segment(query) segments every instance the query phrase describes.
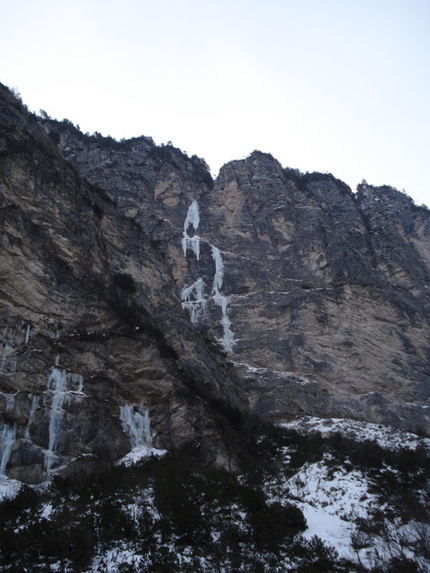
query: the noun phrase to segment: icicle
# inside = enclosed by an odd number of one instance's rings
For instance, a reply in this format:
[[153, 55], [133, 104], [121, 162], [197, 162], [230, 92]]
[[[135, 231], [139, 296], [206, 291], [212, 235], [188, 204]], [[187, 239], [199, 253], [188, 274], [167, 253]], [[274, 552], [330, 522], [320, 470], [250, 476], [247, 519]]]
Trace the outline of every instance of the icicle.
[[191, 249], [198, 260], [199, 260], [200, 254], [200, 237], [196, 235], [192, 237], [184, 237], [182, 240], [182, 245], [185, 258], [188, 251], [186, 250]]
[[28, 396], [31, 401], [31, 405], [27, 426], [25, 432], [25, 438], [30, 439], [30, 428], [33, 421], [34, 415], [39, 406], [39, 396], [30, 394]]
[[193, 201], [190, 206], [188, 210], [186, 218], [184, 224], [184, 230], [183, 234], [182, 245], [185, 258], [186, 257], [188, 249], [191, 249], [198, 260], [200, 256], [200, 237], [195, 234], [192, 238], [188, 234], [188, 229], [191, 225], [193, 227], [195, 232], [198, 229], [200, 221], [199, 210], [197, 202]]
[[27, 326], [25, 338], [25, 344], [27, 344], [29, 342], [31, 326], [29, 323]]
[[10, 425], [5, 423], [1, 432], [0, 437], [0, 476], [6, 476], [6, 468], [8, 463], [11, 456], [12, 450], [16, 437], [16, 424]]
[[205, 282], [200, 278], [188, 287], [186, 287], [181, 291], [182, 308], [188, 310], [190, 314], [190, 318], [193, 325], [197, 325], [204, 316], [206, 308], [206, 300], [204, 294]]
[[123, 423], [123, 430], [129, 435], [132, 449], [133, 448], [146, 445], [147, 446], [152, 446], [152, 435], [150, 425], [149, 409], [141, 408], [142, 412], [138, 410], [136, 412], [134, 405], [126, 404], [124, 406], [120, 406], [120, 418]]

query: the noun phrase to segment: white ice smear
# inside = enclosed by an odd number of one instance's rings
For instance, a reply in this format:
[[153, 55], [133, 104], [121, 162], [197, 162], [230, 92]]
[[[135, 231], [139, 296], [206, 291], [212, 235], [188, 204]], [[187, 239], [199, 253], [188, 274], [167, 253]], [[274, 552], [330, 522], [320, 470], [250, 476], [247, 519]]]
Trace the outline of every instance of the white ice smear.
[[79, 395], [83, 396], [83, 376], [53, 367], [51, 373], [48, 378], [48, 391], [51, 395], [51, 406], [49, 426], [49, 443], [48, 448], [45, 452], [45, 470], [49, 476], [53, 465], [58, 457], [56, 453], [59, 444], [65, 411], [63, 409], [65, 402], [74, 396]]
[[191, 249], [198, 260], [200, 256], [200, 237], [194, 234], [191, 238], [188, 233], [189, 226], [192, 226], [195, 232], [198, 229], [200, 221], [199, 210], [198, 206], [197, 201], [193, 201], [190, 206], [188, 210], [186, 218], [184, 224], [184, 230], [183, 234], [182, 245], [185, 258], [186, 257], [188, 249]]
[[13, 446], [15, 442], [16, 436], [16, 424], [9, 425], [11, 424], [4, 423], [2, 430], [0, 432], [0, 476], [6, 476], [6, 468], [8, 463], [11, 456]]
[[31, 405], [28, 422], [27, 425], [25, 432], [25, 437], [26, 439], [30, 439], [30, 428], [34, 418], [34, 415], [39, 406], [39, 396], [30, 394], [28, 396], [31, 401]]

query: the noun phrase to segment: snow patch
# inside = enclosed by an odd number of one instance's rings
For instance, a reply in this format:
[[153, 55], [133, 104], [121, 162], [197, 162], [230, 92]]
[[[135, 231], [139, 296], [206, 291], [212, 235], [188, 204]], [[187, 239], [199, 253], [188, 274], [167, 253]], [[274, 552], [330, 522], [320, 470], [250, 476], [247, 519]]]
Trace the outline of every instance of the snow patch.
[[43, 519], [50, 520], [52, 514], [54, 510], [52, 503], [48, 502], [48, 503], [43, 504], [42, 509], [40, 516]]
[[415, 450], [420, 444], [430, 451], [430, 439], [420, 437], [414, 434], [378, 424], [369, 423], [340, 418], [329, 418], [325, 419], [314, 417], [303, 417], [290, 422], [280, 422], [280, 426], [287, 429], [293, 429], [310, 433], [320, 433], [322, 436], [337, 433], [354, 439], [358, 441], [371, 441], [376, 443], [381, 447], [385, 449], [394, 450], [408, 449]]
[[11, 499], [15, 497], [18, 493], [22, 486], [22, 484], [20, 481], [11, 479], [4, 476], [0, 476], [0, 502], [5, 499]]
[[282, 483], [280, 487], [274, 489], [269, 485], [269, 496], [282, 503], [282, 499], [294, 499], [294, 503], [302, 510], [307, 522], [307, 529], [303, 534], [306, 539], [310, 540], [317, 535], [323, 542], [335, 548], [341, 557], [352, 559], [356, 556], [351, 544], [351, 537], [355, 530], [354, 520], [358, 518], [367, 518], [372, 506], [378, 507], [377, 498], [368, 493], [368, 485], [366, 477], [359, 470], [349, 471], [342, 467], [334, 469], [328, 467], [331, 458], [327, 455], [321, 461], [314, 463], [306, 463], [294, 476]]
[[150, 457], [160, 457], [166, 454], [168, 450], [162, 450], [147, 446], [144, 445], [133, 448], [132, 451], [118, 461], [116, 465], [122, 465], [128, 467], [133, 465], [139, 462], [143, 459]]
[[246, 370], [246, 372], [250, 374], [254, 374], [262, 376], [269, 375], [272, 377], [274, 376], [281, 379], [296, 383], [297, 384], [303, 386], [314, 383], [316, 383], [316, 381], [312, 379], [306, 378], [300, 376], [295, 373], [287, 371], [281, 371], [270, 368], [252, 366], [252, 365], [246, 363], [231, 361], [231, 363], [234, 367]]
[[[403, 542], [407, 539], [411, 547], [422, 529], [429, 526], [412, 520], [405, 524], [393, 523], [386, 519], [384, 526], [389, 533], [384, 535], [371, 534], [368, 538], [359, 528], [360, 519], [366, 520], [385, 507], [380, 507], [380, 500], [376, 494], [371, 493], [371, 485], [365, 472], [358, 469], [334, 466], [332, 456], [327, 452], [319, 462], [307, 462], [291, 477], [280, 477], [267, 483], [265, 487], [269, 500], [283, 502], [293, 500], [303, 513], [307, 522], [307, 529], [303, 535], [309, 540], [316, 536], [329, 546], [334, 547], [340, 556], [370, 567], [380, 559], [387, 561], [395, 555], [400, 556], [405, 547]], [[345, 419], [323, 419], [312, 417], [304, 417], [291, 422], [285, 422], [278, 424], [283, 428], [296, 430], [302, 433], [320, 433], [323, 437], [335, 433], [349, 437], [358, 442], [372, 441], [389, 450], [414, 449], [420, 444], [430, 445], [429, 439], [383, 426]], [[289, 473], [290, 451], [288, 447], [281, 450], [285, 467]], [[354, 542], [359, 538], [362, 542], [362, 549], [354, 548]], [[427, 561], [423, 567], [428, 567]]]
[[93, 573], [97, 573], [101, 571], [108, 573], [118, 573], [120, 566], [126, 564], [132, 567], [136, 571], [140, 571], [145, 564], [145, 557], [137, 553], [131, 544], [129, 545], [124, 543], [120, 545], [107, 550], [101, 555], [96, 556], [93, 561], [90, 571]]

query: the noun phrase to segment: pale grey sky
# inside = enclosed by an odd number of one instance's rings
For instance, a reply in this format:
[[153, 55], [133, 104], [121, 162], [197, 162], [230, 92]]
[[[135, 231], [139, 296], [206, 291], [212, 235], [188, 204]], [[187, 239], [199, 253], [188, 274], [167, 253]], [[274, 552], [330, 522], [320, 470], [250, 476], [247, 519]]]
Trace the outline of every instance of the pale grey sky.
[[25, 103], [34, 111], [42, 109], [57, 119], [68, 118], [90, 134], [95, 131], [118, 138], [145, 135], [153, 137], [157, 144], [171, 140], [176, 147], [205, 159], [215, 175], [224, 162], [245, 157], [255, 149], [272, 153], [283, 165], [307, 171], [331, 172], [354, 188], [363, 179], [374, 185], [388, 184], [406, 191], [418, 204], [430, 202], [430, 0], [120, 0], [1, 0], [0, 43], [1, 55], [0, 82], [18, 89]]

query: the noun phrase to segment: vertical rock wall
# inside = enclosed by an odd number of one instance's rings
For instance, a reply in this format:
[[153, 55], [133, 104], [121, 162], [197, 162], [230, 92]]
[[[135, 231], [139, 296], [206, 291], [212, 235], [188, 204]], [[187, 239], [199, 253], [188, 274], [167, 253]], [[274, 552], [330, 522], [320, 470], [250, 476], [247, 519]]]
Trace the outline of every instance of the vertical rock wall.
[[118, 460], [136, 446], [168, 448], [190, 441], [201, 446], [211, 461], [225, 465], [233, 453], [219, 421], [220, 403], [270, 419], [305, 414], [351, 417], [429, 433], [430, 366], [429, 359], [430, 212], [416, 206], [407, 196], [389, 187], [375, 188], [363, 183], [354, 195], [344, 183], [327, 174], [304, 174], [284, 168], [271, 155], [255, 152], [249, 158], [225, 165], [214, 183], [202, 159], [188, 157], [172, 146], [157, 147], [147, 136], [121, 142], [99, 136], [85, 136], [70, 123], [33, 117], [5, 88], [0, 89], [0, 227], [0, 473], [35, 483], [74, 465]]

